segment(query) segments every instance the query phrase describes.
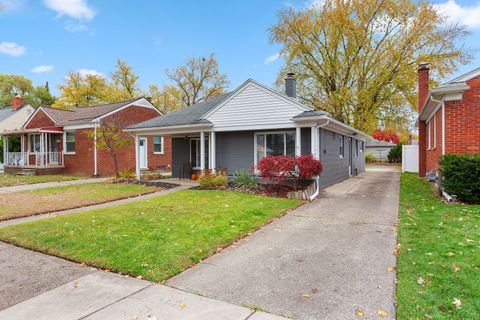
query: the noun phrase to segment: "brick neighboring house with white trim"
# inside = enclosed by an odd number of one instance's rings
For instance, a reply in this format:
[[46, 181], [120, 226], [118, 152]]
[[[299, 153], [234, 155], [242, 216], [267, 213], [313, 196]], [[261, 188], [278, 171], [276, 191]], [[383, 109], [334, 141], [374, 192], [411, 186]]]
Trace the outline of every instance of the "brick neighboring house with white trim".
[[[36, 174], [50, 174], [63, 173], [87, 175], [114, 176], [115, 170], [112, 156], [108, 151], [97, 148], [93, 134], [103, 122], [115, 121], [124, 126], [132, 125], [160, 116], [161, 112], [144, 97], [127, 101], [87, 107], [78, 107], [67, 110], [47, 107], [39, 107], [26, 121], [21, 129], [1, 132], [4, 142], [5, 173], [14, 173], [24, 170], [32, 171]], [[169, 138], [161, 136], [155, 136], [144, 139], [141, 150], [144, 159], [142, 170], [151, 170], [170, 171], [171, 165], [171, 143]], [[135, 145], [133, 136], [127, 133], [121, 133], [125, 136], [131, 136], [131, 143], [127, 146], [117, 149], [116, 154], [120, 171], [130, 171], [135, 170]], [[21, 150], [9, 150], [8, 138], [12, 136], [20, 136]]]
[[419, 130], [419, 175], [422, 177], [431, 172], [437, 173], [440, 167], [439, 162], [443, 154], [473, 154], [480, 153], [480, 68], [475, 69], [436, 88], [429, 89], [429, 65], [424, 63], [419, 66], [418, 78], [419, 114], [418, 126]]

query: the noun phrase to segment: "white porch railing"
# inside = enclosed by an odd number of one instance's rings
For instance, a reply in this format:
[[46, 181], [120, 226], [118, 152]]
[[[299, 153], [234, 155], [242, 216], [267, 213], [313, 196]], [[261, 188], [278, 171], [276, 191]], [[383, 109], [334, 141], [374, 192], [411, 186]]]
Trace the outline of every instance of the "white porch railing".
[[64, 162], [63, 152], [36, 152], [32, 153], [28, 152], [7, 152], [6, 157], [5, 165], [10, 166], [62, 166]]

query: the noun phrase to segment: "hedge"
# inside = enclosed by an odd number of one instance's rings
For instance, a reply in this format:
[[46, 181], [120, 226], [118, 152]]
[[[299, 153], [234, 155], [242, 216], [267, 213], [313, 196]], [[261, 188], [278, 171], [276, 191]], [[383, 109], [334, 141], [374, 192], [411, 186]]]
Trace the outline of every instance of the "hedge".
[[468, 203], [480, 203], [480, 154], [472, 155], [458, 155], [448, 154], [443, 156], [440, 162], [441, 168], [442, 186], [446, 192], [452, 195], [456, 195], [458, 200]]

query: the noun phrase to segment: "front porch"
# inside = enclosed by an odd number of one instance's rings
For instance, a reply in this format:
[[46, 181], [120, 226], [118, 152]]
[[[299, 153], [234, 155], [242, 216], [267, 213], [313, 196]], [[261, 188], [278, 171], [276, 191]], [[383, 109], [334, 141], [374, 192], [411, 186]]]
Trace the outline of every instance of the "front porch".
[[2, 132], [3, 144], [3, 152], [4, 172], [8, 174], [28, 174], [35, 175], [56, 174], [63, 173], [64, 167], [63, 136], [63, 132], [55, 128], [51, 129], [20, 130], [11, 132]]

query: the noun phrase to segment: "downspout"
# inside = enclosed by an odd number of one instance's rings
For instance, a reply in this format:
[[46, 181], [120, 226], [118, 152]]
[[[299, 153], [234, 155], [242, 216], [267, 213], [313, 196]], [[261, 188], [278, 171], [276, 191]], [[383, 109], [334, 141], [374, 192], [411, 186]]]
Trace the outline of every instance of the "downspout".
[[[327, 119], [325, 123], [316, 127], [316, 134], [317, 136], [315, 140], [316, 140], [316, 144], [317, 144], [315, 148], [316, 151], [314, 156], [319, 160], [320, 156], [319, 143], [320, 142], [319, 139], [320, 135], [319, 134], [319, 129], [323, 127], [324, 127], [330, 123], [330, 120]], [[313, 194], [307, 199], [310, 201], [312, 201], [319, 195], [320, 191], [319, 180], [320, 176], [316, 176], [315, 179], [315, 190]]]
[[445, 153], [445, 102], [442, 100], [437, 100], [432, 97], [430, 97], [432, 101], [439, 103], [441, 103], [442, 115], [442, 154], [443, 156]]
[[98, 174], [97, 157], [97, 130], [98, 122], [95, 122], [94, 125], [94, 176], [97, 176]]

